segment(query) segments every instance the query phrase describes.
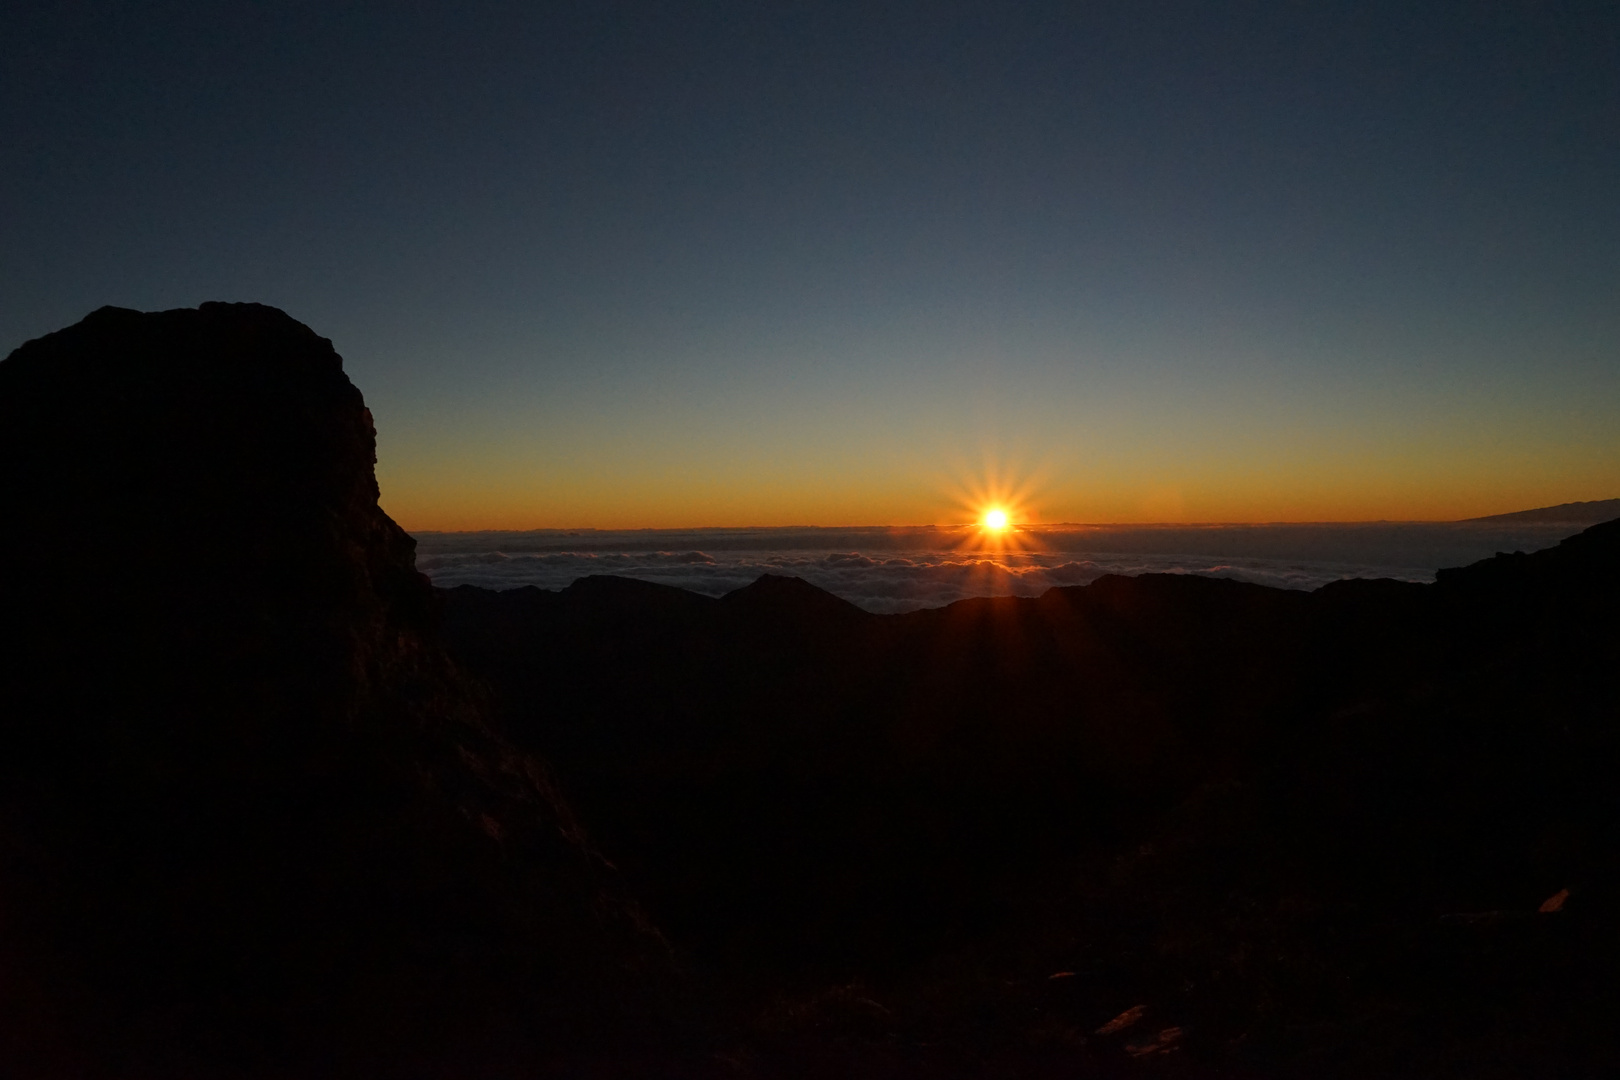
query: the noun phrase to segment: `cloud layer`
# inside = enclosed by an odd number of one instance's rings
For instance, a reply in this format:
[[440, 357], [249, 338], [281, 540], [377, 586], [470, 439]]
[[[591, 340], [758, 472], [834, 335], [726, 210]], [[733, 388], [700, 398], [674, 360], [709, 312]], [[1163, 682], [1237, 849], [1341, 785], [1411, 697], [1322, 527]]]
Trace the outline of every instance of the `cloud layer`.
[[1142, 529], [1047, 529], [1023, 534], [1018, 541], [1036, 550], [988, 552], [971, 549], [972, 534], [955, 529], [745, 530], [422, 534], [417, 566], [442, 588], [468, 584], [495, 589], [535, 586], [555, 591], [584, 576], [603, 574], [633, 577], [719, 597], [768, 573], [795, 575], [876, 613], [941, 606], [966, 597], [999, 595], [1036, 596], [1054, 586], [1086, 584], [1105, 574], [1188, 573], [1232, 578], [1283, 588], [1310, 589], [1347, 577], [1381, 577], [1430, 582], [1436, 569], [1489, 556], [1494, 550], [1529, 550], [1550, 545], [1578, 528], [1501, 530], [1452, 526], [1378, 525]]

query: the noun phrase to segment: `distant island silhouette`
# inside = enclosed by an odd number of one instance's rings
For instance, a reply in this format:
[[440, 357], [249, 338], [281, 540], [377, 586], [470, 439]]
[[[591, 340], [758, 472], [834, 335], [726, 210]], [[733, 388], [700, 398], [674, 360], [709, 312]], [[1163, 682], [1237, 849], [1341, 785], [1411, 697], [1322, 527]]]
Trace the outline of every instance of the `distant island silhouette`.
[[[1551, 547], [1441, 570], [1433, 584], [1357, 578], [1306, 591], [1182, 574], [1110, 575], [1028, 597], [982, 597], [900, 614], [873, 614], [793, 576], [767, 575], [719, 597], [613, 576], [588, 576], [563, 589], [435, 589], [414, 567], [414, 542], [378, 507], [373, 421], [330, 342], [278, 310], [247, 303], [150, 313], [104, 308], [0, 361], [0, 612], [0, 1059], [16, 1077], [1047, 1077], [1599, 1076], [1620, 1068], [1620, 712], [1620, 519], [1595, 524]], [[186, 576], [153, 573], [177, 547], [196, 555]]]
[[1554, 506], [1495, 515], [1467, 520], [1474, 522], [1534, 522], [1584, 524], [1596, 524], [1620, 517], [1620, 498], [1594, 501], [1566, 503]]

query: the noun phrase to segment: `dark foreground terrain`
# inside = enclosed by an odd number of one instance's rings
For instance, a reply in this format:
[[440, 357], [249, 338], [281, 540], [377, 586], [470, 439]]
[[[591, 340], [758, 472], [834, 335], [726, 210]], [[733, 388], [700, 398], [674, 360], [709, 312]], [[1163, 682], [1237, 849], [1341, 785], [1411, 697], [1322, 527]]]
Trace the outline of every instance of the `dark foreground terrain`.
[[[798, 580], [769, 577], [719, 600], [630, 580], [591, 577], [561, 592], [433, 590], [412, 566], [412, 541], [377, 507], [371, 420], [329, 343], [272, 308], [208, 305], [152, 315], [106, 308], [0, 363], [0, 953], [0, 1072], [35, 1077], [352, 1076], [885, 1076], [1598, 1077], [1620, 1069], [1620, 619], [1620, 521], [1596, 526], [1552, 549], [1444, 572], [1433, 586], [1357, 580], [1302, 594], [1201, 577], [1149, 576], [895, 616], [871, 616]], [[194, 571], [180, 581], [154, 573], [179, 548]]]
[[[1188, 576], [1112, 578], [1030, 599], [970, 600], [913, 615], [871, 616], [793, 579], [768, 578], [717, 601], [628, 579], [589, 578], [560, 593], [451, 591], [445, 631], [455, 652], [498, 691], [509, 736], [553, 761], [568, 796], [687, 963], [747, 1010], [768, 1000], [748, 1045], [771, 1067], [858, 1071], [1067, 1074], [1121, 1063], [1266, 1076], [1599, 1076], [1620, 1064], [1610, 1012], [1620, 1001], [1616, 915], [1620, 521], [1533, 555], [1508, 555], [1442, 575], [1435, 586], [1354, 580], [1306, 594]], [[1097, 1035], [1113, 1017], [1142, 1005], [1141, 1019], [1116, 1034]]]

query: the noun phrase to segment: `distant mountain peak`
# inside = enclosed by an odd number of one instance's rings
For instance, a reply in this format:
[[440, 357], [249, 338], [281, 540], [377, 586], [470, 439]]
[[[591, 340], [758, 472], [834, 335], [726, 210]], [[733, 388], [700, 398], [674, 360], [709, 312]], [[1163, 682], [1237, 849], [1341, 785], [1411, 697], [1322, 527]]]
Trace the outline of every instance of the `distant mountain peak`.
[[778, 608], [787, 607], [824, 613], [867, 615], [861, 608], [799, 577], [766, 573], [750, 583], [723, 596], [721, 601], [731, 607], [742, 606], [762, 608]]
[[1603, 500], [1565, 503], [1554, 506], [1468, 519], [1467, 523], [1508, 522], [1521, 523], [1531, 522], [1554, 524], [1596, 524], [1620, 518], [1620, 498]]

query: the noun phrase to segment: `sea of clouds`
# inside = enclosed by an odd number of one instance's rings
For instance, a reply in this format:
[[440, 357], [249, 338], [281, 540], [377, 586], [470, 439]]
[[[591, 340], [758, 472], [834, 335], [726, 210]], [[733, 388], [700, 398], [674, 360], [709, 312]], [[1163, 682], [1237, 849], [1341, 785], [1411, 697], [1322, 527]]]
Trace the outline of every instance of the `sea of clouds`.
[[1580, 530], [1579, 524], [1376, 523], [1339, 525], [1181, 526], [1057, 526], [1019, 530], [1002, 543], [970, 528], [743, 529], [418, 533], [417, 567], [442, 588], [468, 584], [496, 590], [532, 586], [555, 591], [589, 575], [623, 575], [718, 597], [769, 574], [797, 576], [873, 612], [892, 613], [939, 606], [974, 596], [1037, 596], [1054, 586], [1084, 585], [1106, 574], [1179, 573], [1224, 577], [1278, 587], [1309, 590], [1338, 579], [1383, 577], [1427, 583], [1441, 567], [1464, 565], [1500, 551], [1538, 550]]

